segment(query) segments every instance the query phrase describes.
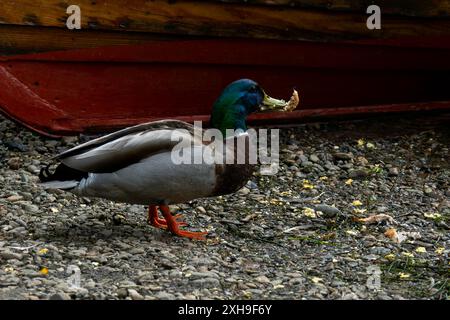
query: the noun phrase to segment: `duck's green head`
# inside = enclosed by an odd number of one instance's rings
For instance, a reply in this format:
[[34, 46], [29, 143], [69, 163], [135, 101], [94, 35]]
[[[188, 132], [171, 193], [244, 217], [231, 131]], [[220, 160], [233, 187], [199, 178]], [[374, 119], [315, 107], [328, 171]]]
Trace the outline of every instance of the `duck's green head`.
[[219, 97], [214, 104], [211, 116], [211, 127], [218, 129], [222, 132], [223, 136], [226, 137], [226, 129], [241, 130], [246, 131], [246, 117], [253, 112], [269, 110], [274, 110], [281, 109], [286, 106], [285, 100], [280, 100], [269, 97], [259, 85], [255, 81], [248, 79], [241, 79], [231, 83], [224, 89]]

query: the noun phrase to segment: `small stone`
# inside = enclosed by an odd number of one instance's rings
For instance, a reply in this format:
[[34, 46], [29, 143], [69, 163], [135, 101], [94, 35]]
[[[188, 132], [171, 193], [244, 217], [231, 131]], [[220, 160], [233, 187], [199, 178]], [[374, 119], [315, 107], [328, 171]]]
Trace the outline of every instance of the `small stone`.
[[355, 179], [359, 178], [363, 178], [368, 176], [368, 174], [367, 170], [363, 169], [354, 169], [349, 172], [349, 178]]
[[162, 291], [157, 293], [153, 296], [157, 299], [162, 300], [172, 300], [176, 297], [173, 296], [175, 295]]
[[371, 254], [363, 256], [364, 259], [370, 261], [374, 261], [380, 258], [379, 257], [379, 256], [375, 254]]
[[33, 204], [26, 203], [22, 203], [22, 208], [26, 211], [32, 213], [36, 213], [40, 211], [39, 207]]
[[338, 208], [324, 204], [320, 204], [315, 206], [315, 211], [319, 211], [323, 213], [324, 217], [331, 218], [342, 213]]
[[302, 161], [301, 166], [304, 168], [313, 166], [313, 163], [309, 161]]
[[45, 144], [47, 148], [52, 148], [56, 147], [59, 143], [59, 141], [55, 140], [47, 140]]
[[289, 280], [289, 284], [292, 285], [299, 285], [303, 284], [304, 280], [304, 278], [300, 277], [294, 277]]
[[8, 141], [4, 143], [7, 147], [9, 150], [13, 151], [17, 151], [24, 152], [28, 150], [28, 149], [24, 144], [19, 141], [18, 142], [14, 141]]
[[176, 205], [169, 205], [169, 209], [172, 214], [176, 214], [177, 213], [181, 210], [180, 206]]
[[120, 225], [125, 223], [126, 221], [126, 217], [124, 215], [120, 214], [115, 214], [112, 219], [114, 225]]
[[350, 151], [350, 153], [339, 152], [337, 152], [333, 154], [333, 157], [337, 160], [352, 160], [354, 156], [353, 155]]
[[210, 271], [206, 271], [204, 272], [192, 272], [190, 276], [190, 278], [194, 279], [209, 278], [214, 278], [218, 279], [219, 277], [217, 273]]
[[245, 187], [247, 187], [249, 189], [258, 189], [258, 185], [254, 182], [250, 180], [249, 180], [246, 185]]
[[306, 176], [306, 174], [302, 172], [296, 172], [295, 175], [297, 178], [305, 178]]
[[209, 277], [207, 278], [197, 279], [192, 281], [192, 284], [199, 287], [206, 288], [204, 287], [211, 288], [220, 287], [220, 282], [218, 279]]
[[391, 167], [388, 172], [389, 176], [397, 176], [399, 175], [399, 171], [398, 168], [394, 167]]
[[308, 161], [308, 158], [304, 155], [303, 154], [299, 156], [299, 159], [301, 163], [304, 162]]
[[196, 208], [200, 213], [206, 214], [206, 209], [204, 207], [200, 206]]
[[324, 166], [327, 170], [332, 171], [337, 171], [341, 169], [339, 167], [334, 165], [330, 163], [326, 163]]
[[7, 201], [11, 202], [15, 202], [23, 199], [23, 196], [17, 195], [13, 195], [9, 197], [8, 196]]
[[241, 188], [238, 192], [243, 195], [246, 195], [250, 193], [250, 189], [246, 187], [242, 187], [244, 188]]
[[352, 292], [347, 294], [346, 294], [340, 299], [345, 300], [359, 300], [359, 299], [358, 295]]
[[364, 166], [368, 165], [369, 161], [364, 157], [362, 156], [358, 156], [356, 160], [357, 162], [357, 164]]
[[19, 169], [21, 164], [20, 162], [20, 158], [14, 157], [15, 158], [10, 158], [7, 163], [10, 169], [14, 170], [18, 170]]
[[16, 286], [18, 283], [19, 285], [20, 280], [18, 277], [11, 275], [6, 275], [8, 276], [0, 277], [0, 285], [1, 287]]
[[311, 156], [310, 154], [309, 160], [312, 162], [316, 163], [320, 162], [320, 160], [317, 155], [313, 154]]
[[50, 300], [71, 300], [71, 297], [67, 294], [63, 292], [59, 292], [61, 293], [56, 293], [50, 296], [49, 299]]
[[40, 169], [33, 165], [29, 165], [28, 167], [27, 165], [27, 171], [33, 174], [38, 174], [40, 171]]
[[348, 163], [339, 164], [339, 168], [340, 166], [342, 170], [343, 169], [348, 170], [353, 168], [353, 164], [350, 162], [346, 162]]
[[267, 276], [263, 275], [261, 276], [259, 276], [255, 278], [256, 281], [260, 283], [265, 284], [270, 283], [270, 279]]
[[391, 252], [391, 250], [387, 248], [383, 247], [376, 246], [378, 247], [372, 247], [370, 250], [373, 254], [381, 256], [385, 256]]
[[68, 144], [74, 144], [78, 142], [78, 137], [76, 136], [66, 136], [62, 137], [62, 139], [63, 143], [67, 145]]
[[1, 257], [6, 260], [14, 259], [17, 260], [21, 260], [23, 257], [23, 255], [18, 253], [14, 253], [10, 251], [2, 251], [4, 252], [0, 252], [0, 257]]
[[128, 289], [128, 293], [130, 297], [134, 300], [142, 300], [145, 298], [134, 289]]
[[127, 297], [128, 295], [128, 290], [125, 288], [120, 288], [117, 290], [117, 294], [118, 298], [123, 299]]

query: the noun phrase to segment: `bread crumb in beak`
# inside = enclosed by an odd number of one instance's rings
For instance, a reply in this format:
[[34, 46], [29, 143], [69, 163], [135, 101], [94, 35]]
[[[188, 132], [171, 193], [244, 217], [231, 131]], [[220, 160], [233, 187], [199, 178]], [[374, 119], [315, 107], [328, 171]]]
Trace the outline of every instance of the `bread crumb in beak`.
[[284, 111], [288, 111], [288, 112], [292, 111], [296, 108], [299, 103], [299, 96], [297, 90], [294, 89], [291, 97], [287, 104], [284, 108]]

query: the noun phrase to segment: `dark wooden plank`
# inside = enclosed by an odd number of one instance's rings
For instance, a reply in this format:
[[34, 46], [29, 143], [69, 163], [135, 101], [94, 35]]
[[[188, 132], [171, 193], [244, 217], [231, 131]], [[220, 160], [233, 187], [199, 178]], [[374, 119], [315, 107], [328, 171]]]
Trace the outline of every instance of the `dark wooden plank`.
[[[277, 6], [255, 6], [230, 3], [187, 1], [170, 2], [157, 0], [153, 1], [138, 0], [127, 3], [126, 7], [120, 0], [78, 0], [77, 4], [82, 8], [82, 29], [132, 31], [180, 35], [278, 39], [326, 41], [333, 40], [384, 39], [403, 37], [420, 37], [450, 35], [450, 19], [421, 19], [392, 16], [384, 16], [382, 22], [382, 30], [368, 30], [366, 26], [367, 13], [363, 12], [335, 12]], [[19, 5], [14, 1], [0, 1], [0, 21], [4, 24], [45, 26], [64, 28], [67, 17], [66, 10], [68, 3], [57, 0], [22, 0]]]
[[[6, 25], [0, 25], [0, 56], [5, 56], [63, 50], [100, 47], [102, 46], [125, 45], [139, 44], [154, 40], [173, 40], [175, 36], [150, 33], [134, 32], [125, 32], [93, 30], [86, 29], [82, 30], [72, 31], [65, 29], [53, 27], [26, 26]], [[176, 36], [177, 40], [184, 39], [191, 39], [192, 37], [187, 37]]]
[[358, 12], [365, 12], [368, 6], [374, 4], [380, 6], [383, 14], [391, 14], [418, 17], [446, 17], [450, 16], [450, 0], [398, 0], [394, 1], [390, 0], [380, 0], [376, 1], [370, 0], [212, 0], [213, 2], [234, 3], [243, 3], [253, 5], [280, 6], [304, 8], [310, 8], [324, 10]]

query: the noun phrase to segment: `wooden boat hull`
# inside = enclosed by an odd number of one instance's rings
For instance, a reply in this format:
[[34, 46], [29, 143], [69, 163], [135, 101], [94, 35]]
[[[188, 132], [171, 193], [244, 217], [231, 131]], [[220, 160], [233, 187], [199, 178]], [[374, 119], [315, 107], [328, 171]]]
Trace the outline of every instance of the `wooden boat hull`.
[[199, 40], [195, 41], [161, 41], [143, 45], [98, 48], [46, 53], [10, 57], [0, 62], [0, 80], [3, 88], [0, 97], [0, 104], [6, 114], [30, 127], [43, 133], [58, 134], [69, 134], [120, 127], [154, 119], [173, 118], [188, 120], [207, 119], [213, 103], [223, 87], [233, 80], [245, 77], [256, 79], [272, 96], [288, 98], [294, 86], [300, 91], [301, 105], [297, 112], [286, 114], [258, 114], [255, 119], [272, 119], [313, 117], [372, 112], [404, 111], [449, 108], [450, 94], [447, 85], [450, 81], [448, 51], [417, 50], [412, 54], [403, 48], [339, 45], [258, 40], [252, 42], [236, 40]]
[[[219, 0], [201, 4], [194, 1], [189, 7], [183, 3], [172, 5], [162, 2], [156, 7], [150, 2], [140, 3], [170, 19], [158, 22], [158, 14], [146, 16], [137, 11], [125, 29], [138, 32], [119, 32], [121, 19], [107, 19], [119, 13], [98, 13], [97, 25], [84, 21], [88, 29], [80, 32], [57, 28], [62, 23], [48, 18], [35, 20], [30, 27], [30, 16], [38, 17], [45, 9], [56, 14], [59, 2], [51, 0], [40, 1], [43, 8], [25, 0], [29, 14], [22, 19], [16, 19], [14, 6], [8, 7], [8, 2], [1, 3], [7, 14], [0, 17], [0, 28], [9, 32], [0, 34], [0, 109], [10, 117], [43, 134], [60, 135], [102, 131], [157, 119], [208, 120], [212, 104], [225, 85], [239, 78], [251, 78], [259, 82], [271, 96], [288, 99], [294, 86], [300, 91], [301, 99], [299, 110], [291, 113], [265, 113], [252, 116], [250, 122], [296, 122], [319, 118], [351, 115], [450, 109], [450, 58], [450, 31], [446, 8], [441, 6], [437, 14], [429, 5], [418, 11], [425, 18], [444, 12], [444, 17], [427, 20], [423, 30], [411, 21], [388, 16], [385, 23], [394, 27], [376, 37], [352, 18], [332, 31], [320, 24], [314, 33], [313, 26], [324, 17], [354, 17], [357, 6], [347, 8], [349, 12], [328, 13], [294, 8], [267, 6], [244, 6], [240, 4], [221, 4]], [[85, 11], [95, 15], [91, 1], [81, 1]], [[173, 29], [173, 19], [177, 14], [180, 21], [190, 22]], [[304, 1], [314, 8], [322, 8], [321, 1]], [[260, 31], [268, 17], [277, 23]], [[252, 29], [239, 35], [238, 23]], [[207, 15], [210, 7], [219, 10], [221, 14]], [[411, 15], [393, 7], [391, 13]], [[240, 16], [254, 14], [255, 18], [247, 21]], [[98, 2], [117, 5], [116, 0]], [[394, 26], [411, 26], [411, 30]], [[165, 34], [154, 34], [166, 30]], [[284, 1], [270, 1], [279, 4]]]

